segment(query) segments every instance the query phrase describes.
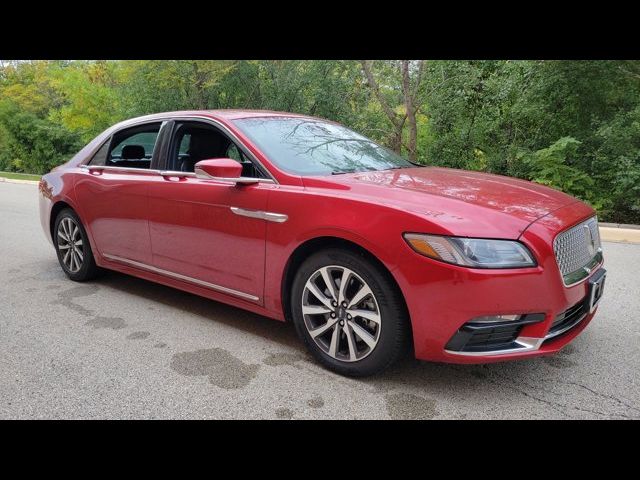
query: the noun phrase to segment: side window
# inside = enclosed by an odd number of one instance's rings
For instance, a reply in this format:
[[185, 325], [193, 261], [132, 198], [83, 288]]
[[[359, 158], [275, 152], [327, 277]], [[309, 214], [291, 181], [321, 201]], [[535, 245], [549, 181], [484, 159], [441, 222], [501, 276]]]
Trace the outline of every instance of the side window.
[[236, 145], [232, 142], [231, 142], [228, 147], [226, 153], [226, 157], [229, 158], [236, 160], [239, 162], [243, 162], [245, 160], [244, 157]]
[[187, 155], [189, 148], [191, 135], [187, 132], [182, 138], [179, 149], [179, 155]]
[[139, 168], [146, 169], [150, 168], [152, 156], [160, 128], [160, 123], [157, 124], [145, 125], [141, 127], [135, 127], [115, 134], [106, 161], [106, 166], [117, 166], [129, 168]]
[[178, 139], [179, 143], [178, 148], [177, 160], [173, 163], [179, 166], [184, 165], [184, 162], [188, 160], [189, 156], [189, 152], [191, 141], [191, 133], [178, 134]]
[[242, 177], [266, 178], [264, 174], [247, 158], [239, 147], [220, 130], [210, 125], [198, 122], [186, 122], [179, 125], [174, 134], [168, 163], [174, 171], [193, 172], [196, 163], [202, 160], [220, 158], [231, 158], [242, 164]]
[[105, 166], [110, 143], [110, 138], [99, 149], [88, 163], [90, 165], [101, 166]]

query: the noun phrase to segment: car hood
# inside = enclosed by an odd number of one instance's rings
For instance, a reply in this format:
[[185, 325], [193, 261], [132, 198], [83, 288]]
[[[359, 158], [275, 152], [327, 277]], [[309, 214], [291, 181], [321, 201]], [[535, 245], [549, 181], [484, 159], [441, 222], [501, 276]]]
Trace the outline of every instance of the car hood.
[[457, 235], [477, 235], [499, 238], [517, 238], [531, 223], [557, 209], [577, 201], [576, 199], [557, 190], [527, 181], [493, 174], [436, 167], [416, 167], [401, 169], [336, 175], [329, 177], [308, 177], [304, 179], [305, 186], [348, 190], [352, 195], [369, 197], [379, 203], [398, 207], [427, 217], [445, 232]]

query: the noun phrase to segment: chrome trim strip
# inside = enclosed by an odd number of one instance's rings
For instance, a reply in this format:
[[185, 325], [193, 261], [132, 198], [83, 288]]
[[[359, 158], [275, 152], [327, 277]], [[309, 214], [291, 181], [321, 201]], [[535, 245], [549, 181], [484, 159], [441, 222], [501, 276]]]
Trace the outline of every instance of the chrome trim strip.
[[141, 174], [179, 177], [190, 178], [196, 178], [233, 183], [252, 184], [259, 183], [274, 184], [275, 182], [270, 179], [263, 179], [247, 177], [230, 178], [214, 177], [199, 169], [197, 170], [205, 175], [196, 174], [195, 172], [167, 171], [163, 171], [155, 169], [143, 169], [126, 167], [110, 166], [88, 165], [82, 164], [79, 168], [90, 171], [99, 171], [106, 170], [111, 172], [134, 173]]
[[545, 336], [545, 340], [551, 339], [560, 335], [564, 333], [578, 325], [578, 324], [584, 320], [589, 313], [586, 313], [582, 315], [576, 320], [570, 324], [559, 330], [552, 333], [550, 333]]
[[196, 174], [192, 172], [172, 171], [168, 171], [164, 170], [166, 171], [160, 171], [160, 175], [164, 177], [181, 177], [181, 178], [185, 177], [192, 178], [196, 178]]
[[247, 217], [261, 219], [277, 223], [282, 223], [288, 221], [288, 215], [284, 214], [262, 211], [254, 210], [250, 210], [237, 207], [230, 207], [231, 211], [235, 214], [241, 216], [245, 216]]
[[165, 270], [139, 262], [131, 260], [114, 255], [104, 253], [103, 256], [107, 259], [122, 263], [138, 268], [170, 277], [204, 287], [217, 291], [256, 302], [259, 301], [259, 297], [232, 289], [204, 281], [191, 277]]
[[124, 173], [130, 173], [147, 174], [160, 175], [162, 171], [155, 169], [148, 169], [136, 168], [113, 166], [87, 165], [83, 164], [78, 166], [79, 168], [90, 171], [100, 171], [104, 170], [116, 172], [120, 171]]
[[446, 353], [463, 356], [491, 356], [502, 355], [512, 353], [520, 353], [538, 350], [546, 338], [528, 337], [521, 336], [514, 341], [522, 347], [507, 349], [490, 351], [474, 352], [455, 351], [445, 350]]
[[[174, 116], [170, 114], [173, 112], [164, 112], [168, 114], [159, 118], [147, 118], [143, 117], [136, 119], [126, 120], [122, 122], [122, 126], [116, 128], [117, 124], [112, 126], [104, 132], [110, 131], [105, 140], [117, 133], [123, 130], [141, 125], [155, 123], [162, 123], [172, 120], [177, 121], [200, 120], [213, 125], [221, 129], [238, 144], [242, 147], [244, 153], [253, 161], [262, 167], [262, 168], [271, 179], [257, 179], [262, 182], [278, 184], [279, 183], [268, 169], [245, 145], [236, 135], [223, 124], [217, 120], [207, 116], [199, 115], [182, 115]], [[104, 142], [88, 155], [81, 162], [88, 162], [103, 144]], [[79, 167], [98, 167], [100, 166], [91, 166], [84, 163], [80, 163]], [[99, 167], [101, 168], [119, 168], [121, 167]], [[143, 169], [126, 169], [138, 171]], [[156, 172], [161, 172], [158, 170], [152, 170]]]
[[446, 353], [464, 356], [495, 356], [512, 353], [517, 353], [528, 352], [538, 350], [545, 341], [552, 339], [561, 335], [575, 327], [583, 321], [590, 313], [586, 313], [582, 315], [575, 321], [561, 329], [552, 333], [548, 333], [544, 338], [530, 337], [519, 337], [514, 341], [522, 347], [509, 349], [477, 352], [466, 352], [445, 350]]
[[[596, 255], [591, 261], [580, 270], [571, 273], [566, 276], [562, 276], [564, 286], [569, 287], [574, 286], [590, 278], [591, 274], [598, 270], [603, 263], [603, 259], [602, 248], [598, 248]], [[565, 283], [568, 279], [569, 283]]]

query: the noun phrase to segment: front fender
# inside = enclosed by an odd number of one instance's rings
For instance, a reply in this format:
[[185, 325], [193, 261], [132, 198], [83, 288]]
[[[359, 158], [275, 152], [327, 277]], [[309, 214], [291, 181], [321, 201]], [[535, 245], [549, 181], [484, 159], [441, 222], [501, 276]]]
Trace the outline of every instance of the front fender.
[[391, 206], [377, 204], [358, 198], [352, 198], [339, 192], [320, 192], [302, 188], [280, 187], [269, 193], [268, 210], [275, 213], [285, 213], [289, 219], [282, 223], [267, 222], [266, 242], [265, 289], [265, 307], [271, 311], [279, 318], [284, 318], [281, 289], [287, 266], [291, 257], [298, 247], [308, 241], [319, 237], [332, 237], [348, 241], [357, 245], [370, 253], [386, 267], [403, 291], [407, 283], [397, 267], [406, 255], [415, 255], [403, 240], [402, 233], [409, 231], [430, 230], [428, 222], [413, 213], [396, 209]]

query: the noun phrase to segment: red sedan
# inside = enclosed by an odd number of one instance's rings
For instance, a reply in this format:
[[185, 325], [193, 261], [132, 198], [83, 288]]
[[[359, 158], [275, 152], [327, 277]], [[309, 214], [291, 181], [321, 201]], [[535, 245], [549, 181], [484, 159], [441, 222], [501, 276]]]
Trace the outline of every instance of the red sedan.
[[55, 247], [62, 270], [74, 281], [89, 281], [103, 268], [141, 277], [294, 324], [299, 335], [318, 361], [340, 374], [360, 376], [379, 372], [411, 348], [418, 359], [460, 363], [476, 363], [518, 359], [557, 352], [587, 327], [601, 298], [605, 277], [596, 216], [593, 208], [559, 191], [519, 179], [476, 172], [418, 166], [337, 123], [307, 116], [263, 111], [226, 110], [173, 112], [146, 116], [119, 123], [98, 136], [69, 161], [42, 178], [39, 191], [42, 228]]

